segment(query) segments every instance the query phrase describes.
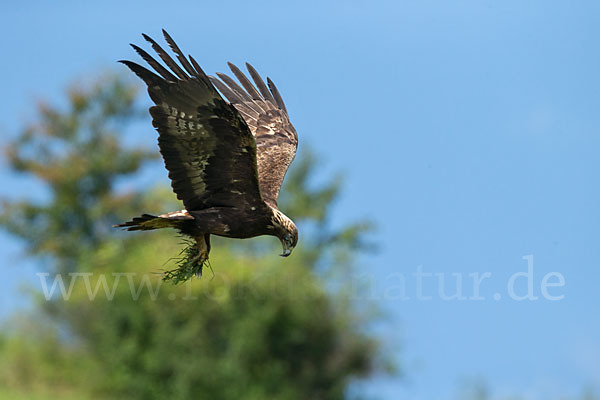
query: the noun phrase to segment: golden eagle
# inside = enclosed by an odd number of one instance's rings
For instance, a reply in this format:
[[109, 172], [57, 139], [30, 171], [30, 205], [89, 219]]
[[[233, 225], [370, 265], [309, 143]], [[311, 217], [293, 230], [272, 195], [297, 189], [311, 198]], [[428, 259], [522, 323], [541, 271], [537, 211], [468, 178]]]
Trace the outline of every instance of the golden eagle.
[[175, 193], [186, 209], [156, 216], [145, 214], [117, 226], [131, 231], [173, 228], [195, 240], [193, 256], [194, 273], [200, 273], [209, 256], [211, 234], [231, 238], [248, 238], [269, 234], [279, 238], [283, 247], [282, 256], [289, 256], [298, 241], [298, 231], [292, 220], [277, 209], [277, 199], [285, 174], [295, 155], [297, 146], [297, 134], [291, 123], [282, 97], [273, 82], [267, 77], [267, 85], [250, 64], [245, 64], [254, 83], [235, 65], [227, 63], [238, 83], [225, 74], [217, 73], [218, 78], [206, 75], [194, 58], [185, 56], [167, 32], [163, 30], [164, 38], [175, 55], [180, 65], [150, 37], [143, 35], [166, 66], [164, 66], [138, 46], [131, 44], [134, 50], [153, 68], [155, 72], [130, 61], [121, 61], [147, 84], [149, 96], [155, 104], [149, 110], [158, 133], [158, 144]]

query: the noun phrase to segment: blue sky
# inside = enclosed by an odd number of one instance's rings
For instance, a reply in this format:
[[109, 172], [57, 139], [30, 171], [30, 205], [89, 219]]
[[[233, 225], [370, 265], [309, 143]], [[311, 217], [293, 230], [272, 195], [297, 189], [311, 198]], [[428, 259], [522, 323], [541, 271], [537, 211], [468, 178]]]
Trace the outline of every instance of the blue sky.
[[[386, 399], [452, 399], [458, 384], [465, 379], [485, 379], [495, 395], [523, 393], [532, 399], [547, 399], [556, 394], [577, 394], [586, 385], [600, 388], [599, 249], [599, 191], [597, 182], [600, 117], [600, 60], [597, 41], [600, 33], [600, 3], [591, 1], [419, 1], [324, 2], [176, 2], [35, 2], [3, 5], [0, 20], [2, 94], [0, 98], [0, 129], [8, 139], [33, 112], [36, 98], [61, 101], [64, 87], [75, 79], [85, 82], [108, 69], [122, 69], [115, 60], [136, 57], [127, 43], [142, 43], [141, 31], [157, 37], [163, 27], [210, 72], [226, 70], [225, 61], [250, 62], [264, 75], [273, 77], [284, 97], [303, 146], [308, 144], [324, 157], [326, 171], [341, 170], [347, 172], [346, 193], [336, 209], [336, 222], [368, 216], [378, 223], [381, 253], [369, 258], [359, 278], [372, 283], [372, 294], [394, 318], [385, 335], [396, 348], [406, 373], [403, 379], [371, 381], [367, 389]], [[34, 264], [20, 261], [20, 243], [1, 233], [0, 252], [5, 265], [0, 290], [2, 316], [23, 305], [20, 282], [35, 282]], [[447, 293], [452, 293], [453, 272], [463, 277], [463, 292], [471, 296], [469, 273], [492, 274], [480, 287], [484, 300], [443, 300], [437, 293], [436, 276], [424, 279], [423, 293], [433, 299], [417, 300], [414, 274], [420, 266], [422, 272], [444, 274]], [[506, 285], [512, 274], [528, 271], [526, 255], [533, 255], [533, 282], [538, 301], [516, 301], [509, 298]], [[0, 196], [44, 196], [43, 187], [8, 172], [3, 160], [0, 173]], [[555, 302], [542, 298], [540, 286], [544, 275], [556, 271], [564, 277], [565, 286], [549, 288], [549, 293], [565, 297]], [[393, 295], [402, 274], [408, 300]], [[515, 290], [520, 294], [526, 292], [525, 278], [518, 279]], [[156, 170], [156, 181], [166, 182], [166, 173]], [[148, 142], [155, 138], [148, 126]]]

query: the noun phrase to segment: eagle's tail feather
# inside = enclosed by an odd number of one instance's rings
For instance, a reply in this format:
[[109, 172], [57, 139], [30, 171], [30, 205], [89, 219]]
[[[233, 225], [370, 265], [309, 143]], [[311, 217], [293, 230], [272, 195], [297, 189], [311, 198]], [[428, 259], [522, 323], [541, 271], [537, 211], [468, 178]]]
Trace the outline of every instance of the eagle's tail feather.
[[114, 225], [114, 227], [125, 228], [129, 231], [146, 230], [150, 230], [166, 228], [181, 228], [184, 223], [193, 217], [189, 216], [185, 217], [181, 216], [181, 212], [176, 212], [172, 213], [164, 214], [160, 216], [156, 216], [148, 214], [144, 214], [139, 217], [136, 217], [129, 221], [120, 224]]
[[157, 229], [154, 223], [153, 223], [155, 219], [158, 219], [158, 217], [153, 215], [147, 214], [143, 214], [142, 216], [136, 217], [131, 220], [120, 224], [114, 225], [114, 227], [127, 228], [128, 231], [145, 230]]

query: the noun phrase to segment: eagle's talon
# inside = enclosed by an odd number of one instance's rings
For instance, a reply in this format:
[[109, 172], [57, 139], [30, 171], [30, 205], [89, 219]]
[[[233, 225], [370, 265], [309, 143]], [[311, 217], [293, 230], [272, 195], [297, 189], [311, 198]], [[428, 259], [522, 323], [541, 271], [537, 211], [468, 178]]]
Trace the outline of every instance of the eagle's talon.
[[201, 278], [204, 265], [208, 260], [208, 255], [204, 254], [203, 255], [199, 255], [195, 257], [195, 258], [191, 260], [194, 265], [194, 269], [198, 268], [197, 269], [195, 273], [196, 278]]

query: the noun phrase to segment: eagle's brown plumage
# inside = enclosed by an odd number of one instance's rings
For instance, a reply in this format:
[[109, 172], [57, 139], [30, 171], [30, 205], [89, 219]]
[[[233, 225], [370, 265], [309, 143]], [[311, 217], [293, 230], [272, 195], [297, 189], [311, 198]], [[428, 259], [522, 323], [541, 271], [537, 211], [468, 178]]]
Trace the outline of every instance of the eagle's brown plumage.
[[163, 30], [164, 37], [180, 64], [176, 62], [150, 37], [143, 35], [166, 66], [166, 68], [141, 48], [132, 44], [133, 49], [156, 71], [151, 71], [131, 61], [121, 61], [147, 84], [150, 97], [155, 104], [150, 110], [154, 126], [159, 133], [158, 144], [175, 193], [185, 206], [185, 210], [154, 216], [146, 214], [118, 226], [133, 230], [147, 230], [171, 227], [197, 240], [203, 262], [208, 256], [210, 234], [238, 238], [247, 238], [266, 234], [276, 236], [281, 240], [285, 255], [289, 254], [297, 242], [297, 230], [293, 222], [277, 209], [277, 199], [285, 174], [295, 155], [297, 146], [297, 134], [290, 121], [280, 93], [270, 79], [265, 83], [253, 67], [246, 64], [252, 83], [242, 71], [229, 62], [229, 66], [238, 83], [225, 74], [217, 74], [218, 78], [207, 76], [192, 56], [187, 59], [170, 36]]

